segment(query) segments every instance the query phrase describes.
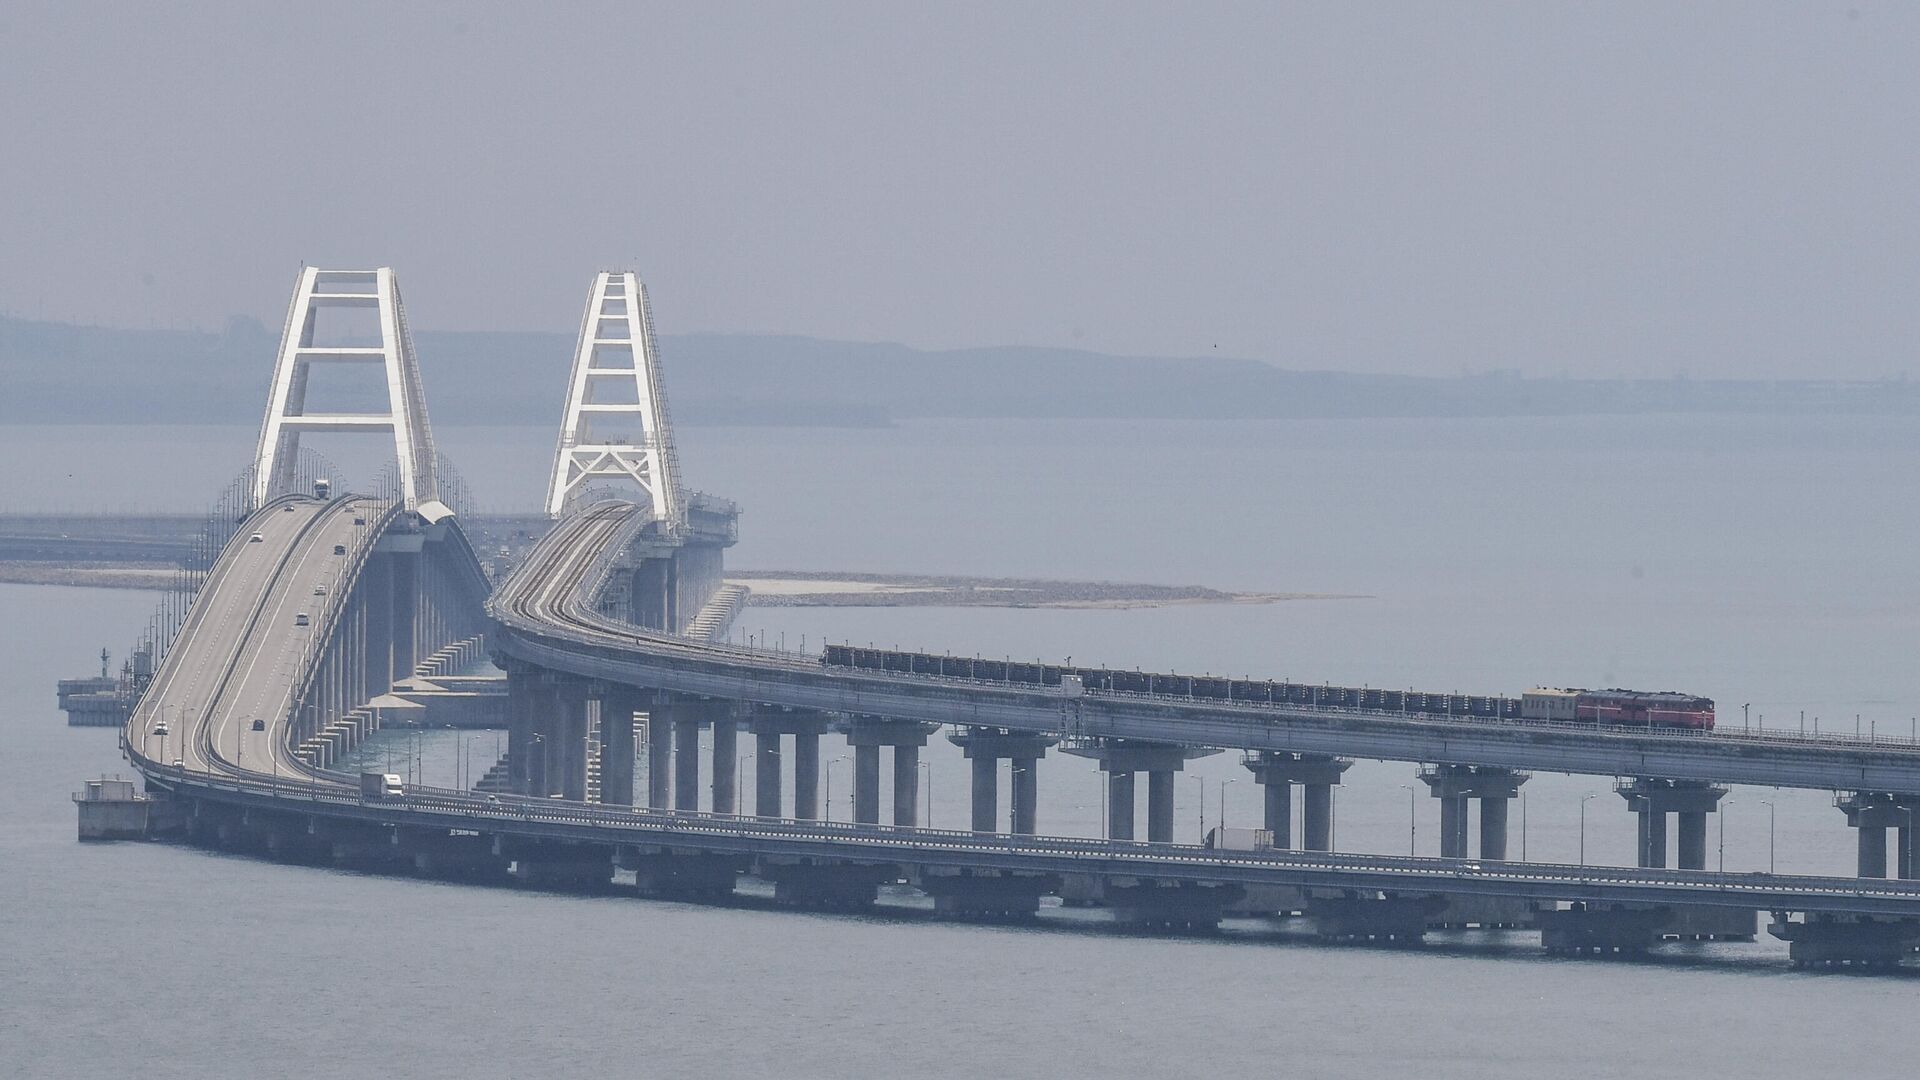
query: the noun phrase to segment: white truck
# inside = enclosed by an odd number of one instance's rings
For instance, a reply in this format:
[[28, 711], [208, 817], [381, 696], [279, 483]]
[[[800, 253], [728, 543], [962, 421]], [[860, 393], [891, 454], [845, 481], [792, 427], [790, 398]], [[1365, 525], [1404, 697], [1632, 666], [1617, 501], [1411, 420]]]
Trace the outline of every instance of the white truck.
[[1274, 837], [1271, 830], [1260, 828], [1217, 827], [1208, 831], [1204, 843], [1205, 848], [1226, 851], [1266, 851], [1274, 848]]
[[363, 771], [360, 775], [360, 794], [363, 801], [378, 801], [383, 799], [399, 797], [405, 794], [402, 778], [397, 774]]

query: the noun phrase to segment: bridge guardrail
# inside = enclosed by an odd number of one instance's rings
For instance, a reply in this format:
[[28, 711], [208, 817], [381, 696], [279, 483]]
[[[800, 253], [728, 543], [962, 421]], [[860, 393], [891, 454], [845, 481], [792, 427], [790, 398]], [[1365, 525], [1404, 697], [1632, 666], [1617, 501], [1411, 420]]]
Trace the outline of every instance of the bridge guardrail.
[[413, 787], [401, 796], [369, 801], [349, 786], [311, 778], [305, 783], [195, 773], [170, 767], [155, 767], [156, 774], [210, 790], [383, 812], [459, 815], [480, 826], [487, 822], [522, 822], [615, 829], [638, 837], [665, 832], [867, 845], [913, 864], [915, 852], [967, 850], [1207, 867], [1278, 868], [1313, 871], [1396, 874], [1411, 878], [1605, 885], [1644, 886], [1711, 894], [1718, 899], [1746, 898], [1760, 909], [1779, 897], [1851, 897], [1909, 902], [1920, 915], [1920, 881], [1662, 869], [1301, 851], [1228, 852], [1191, 845], [1071, 837], [991, 833], [619, 807], [502, 794], [489, 797], [448, 789]]

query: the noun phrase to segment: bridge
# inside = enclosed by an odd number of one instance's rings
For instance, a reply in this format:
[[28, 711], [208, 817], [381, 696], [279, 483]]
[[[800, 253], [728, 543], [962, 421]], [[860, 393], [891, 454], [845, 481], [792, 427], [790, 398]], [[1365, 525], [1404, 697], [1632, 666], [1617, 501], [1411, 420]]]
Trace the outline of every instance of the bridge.
[[[600, 888], [627, 872], [643, 894], [728, 896], [745, 875], [770, 883], [779, 903], [864, 908], [884, 884], [912, 884], [944, 915], [1030, 918], [1047, 895], [1106, 905], [1120, 921], [1159, 927], [1212, 927], [1228, 912], [1305, 912], [1318, 934], [1335, 940], [1414, 941], [1433, 923], [1537, 924], [1546, 948], [1571, 952], [1636, 950], [1665, 935], [1751, 937], [1763, 911], [1797, 963], [1896, 964], [1920, 942], [1913, 813], [1920, 804], [1920, 746], [1910, 741], [1526, 722], [1463, 700], [1394, 707], [1322, 694], [1216, 694], [1188, 675], [1124, 691], [1095, 672], [890, 653], [825, 659], [718, 642], [736, 596], [720, 586], [738, 512], [729, 501], [682, 487], [644, 288], [634, 273], [600, 273], [593, 282], [570, 376], [546, 505], [556, 524], [503, 581], [491, 582], [456, 512], [442, 499], [422, 388], [392, 272], [305, 269], [296, 287], [250, 481], [251, 511], [210, 568], [123, 733], [124, 750], [149, 787], [140, 830], [284, 857], [467, 878]], [[408, 714], [407, 686], [484, 652], [505, 672], [508, 739], [489, 790], [368, 790], [339, 763], [364, 738]], [[1705, 869], [1706, 820], [1729, 783], [1832, 789], [1858, 839], [1858, 878], [1713, 873]], [[1639, 867], [1572, 866], [1507, 860], [1506, 809], [1532, 769], [1611, 775], [1640, 824]], [[1331, 851], [1330, 792], [1353, 757], [1413, 762], [1442, 809], [1442, 857], [1387, 857]], [[1272, 848], [1232, 850], [1172, 843], [1172, 785], [1186, 760], [1236, 749], [1262, 790]], [[393, 438], [398, 483], [388, 499], [302, 484], [289, 463], [307, 431], [376, 432]], [[1046, 836], [1038, 823], [1037, 761], [1052, 751], [1082, 756], [1109, 778], [1106, 837]], [[936, 831], [917, 822], [920, 749], [942, 731], [970, 761], [971, 829]], [[307, 411], [310, 365], [379, 366], [388, 408], [375, 414]], [[843, 736], [853, 755], [853, 821], [821, 821], [820, 740]], [[755, 739], [753, 807], [733, 787], [740, 734]], [[327, 316], [345, 308], [378, 330], [357, 339], [327, 333]], [[126, 811], [82, 801], [82, 829]], [[890, 820], [882, 822], [882, 748], [892, 760]], [[1146, 774], [1146, 836], [1137, 839], [1136, 776]], [[999, 792], [1000, 762], [1012, 761], [1010, 793]], [[702, 785], [701, 732], [712, 742]]]

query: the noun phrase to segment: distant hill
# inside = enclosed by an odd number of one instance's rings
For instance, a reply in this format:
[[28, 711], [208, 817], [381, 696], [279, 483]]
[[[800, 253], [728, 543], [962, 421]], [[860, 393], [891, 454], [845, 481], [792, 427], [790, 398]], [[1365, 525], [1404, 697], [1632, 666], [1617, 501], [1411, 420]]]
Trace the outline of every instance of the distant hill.
[[[910, 418], [1231, 418], [1508, 416], [1667, 412], [1920, 412], [1920, 383], [1800, 381], [1532, 379], [1507, 373], [1454, 377], [1416, 377], [1285, 370], [1251, 359], [1118, 357], [1074, 350], [1014, 346], [938, 351], [777, 335], [693, 334], [660, 338], [669, 401], [677, 423], [872, 427]], [[0, 317], [0, 422], [248, 423], [263, 408], [277, 335], [254, 319], [235, 318], [220, 332], [111, 329]], [[573, 342], [560, 333], [416, 331], [416, 340], [433, 417], [442, 424], [547, 425], [557, 419]]]

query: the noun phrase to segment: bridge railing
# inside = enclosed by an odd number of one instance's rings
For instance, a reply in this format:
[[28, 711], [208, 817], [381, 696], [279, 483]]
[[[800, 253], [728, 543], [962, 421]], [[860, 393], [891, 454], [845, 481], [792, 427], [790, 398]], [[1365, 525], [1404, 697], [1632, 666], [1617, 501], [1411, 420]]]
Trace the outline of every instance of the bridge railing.
[[[1875, 729], [1864, 735], [1828, 731], [1788, 732], [1777, 729], [1719, 727], [1714, 729], [1642, 727], [1576, 722], [1376, 710], [1324, 704], [1280, 703], [1169, 695], [1086, 687], [1078, 698], [1155, 705], [1177, 704], [1217, 711], [1400, 723], [1422, 728], [1496, 729], [1570, 733], [1628, 741], [1656, 739], [1680, 743], [1732, 742], [1802, 749], [1920, 753], [1920, 740], [1910, 736], [1882, 734]], [[725, 642], [697, 645], [710, 658], [739, 660], [760, 667], [777, 667], [882, 683], [907, 683], [953, 691], [945, 696], [953, 700], [969, 700], [982, 691], [997, 691], [1056, 699], [1063, 705], [1074, 700], [1056, 687], [972, 679], [924, 672], [878, 671], [824, 665], [816, 654]], [[588, 609], [576, 612], [581, 621], [601, 625], [603, 635], [683, 645], [642, 629], [612, 623]], [[593, 645], [594, 635], [570, 634], [562, 627], [545, 627], [545, 632]]]
[[[386, 530], [404, 509], [401, 503], [390, 500], [377, 516], [365, 516], [340, 572], [336, 575], [295, 670], [288, 682], [288, 695], [285, 708], [285, 729], [290, 743], [298, 729], [299, 715], [310, 693], [324, 654], [335, 645], [334, 639], [340, 620], [349, 606], [351, 590], [347, 583], [357, 583], [361, 572]], [[316, 729], [320, 724], [320, 718], [316, 718]]]
[[1231, 851], [1170, 843], [967, 831], [663, 810], [412, 786], [403, 795], [367, 800], [355, 788], [311, 777], [281, 780], [202, 773], [156, 766], [155, 774], [206, 790], [395, 815], [459, 816], [482, 828], [487, 823], [536, 823], [610, 829], [622, 833], [704, 833], [748, 841], [811, 841], [869, 849], [873, 856], [937, 862], [941, 851], [990, 851], [1062, 858], [1184, 865], [1203, 876], [1207, 867], [1280, 868], [1327, 872], [1392, 873], [1400, 881], [1427, 882], [1441, 893], [1447, 880], [1546, 884], [1647, 886], [1706, 894], [1713, 899], [1740, 899], [1760, 909], [1786, 898], [1846, 897], [1910, 903], [1920, 914], [1920, 881], [1523, 862], [1287, 850]]

